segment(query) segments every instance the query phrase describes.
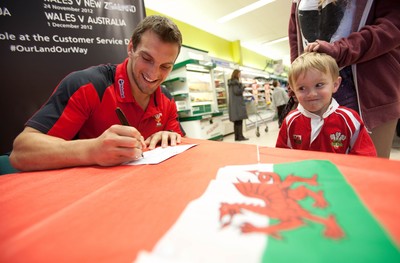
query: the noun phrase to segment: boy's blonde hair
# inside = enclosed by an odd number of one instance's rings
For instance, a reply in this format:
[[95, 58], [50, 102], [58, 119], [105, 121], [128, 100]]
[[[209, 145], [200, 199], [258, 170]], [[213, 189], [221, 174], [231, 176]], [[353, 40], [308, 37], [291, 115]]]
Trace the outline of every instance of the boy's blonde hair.
[[317, 70], [325, 74], [329, 73], [335, 81], [339, 76], [339, 69], [337, 64], [335, 60], [330, 56], [324, 53], [310, 52], [305, 52], [293, 61], [289, 70], [288, 76], [289, 84], [293, 88], [296, 81], [301, 75], [306, 73], [308, 70], [313, 69]]

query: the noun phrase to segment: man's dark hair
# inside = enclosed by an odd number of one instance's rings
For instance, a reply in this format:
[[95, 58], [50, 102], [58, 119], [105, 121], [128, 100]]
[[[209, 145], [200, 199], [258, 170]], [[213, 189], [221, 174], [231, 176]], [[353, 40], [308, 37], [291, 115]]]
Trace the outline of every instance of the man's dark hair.
[[144, 18], [138, 25], [135, 29], [132, 35], [131, 40], [133, 45], [133, 49], [136, 50], [136, 48], [140, 42], [142, 36], [146, 31], [150, 30], [156, 34], [162, 41], [169, 43], [175, 43], [179, 45], [179, 52], [182, 45], [182, 37], [181, 33], [176, 24], [169, 19], [165, 17], [157, 15], [152, 15], [154, 16], [149, 16]]

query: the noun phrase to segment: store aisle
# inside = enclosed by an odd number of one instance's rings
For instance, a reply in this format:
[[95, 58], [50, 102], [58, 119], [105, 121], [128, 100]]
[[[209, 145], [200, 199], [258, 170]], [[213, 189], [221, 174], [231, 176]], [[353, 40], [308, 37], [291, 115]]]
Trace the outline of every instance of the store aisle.
[[[268, 132], [264, 131], [266, 126], [267, 125], [263, 124], [259, 127], [260, 135], [258, 138], [256, 135], [256, 131], [254, 128], [246, 131], [244, 131], [244, 136], [250, 139], [246, 141], [235, 142], [237, 143], [248, 144], [253, 144], [257, 145], [262, 146], [274, 147], [275, 145], [279, 130], [277, 121], [273, 121], [268, 123]], [[394, 141], [390, 159], [396, 160], [400, 160], [400, 137], [395, 137]], [[235, 135], [231, 134], [224, 137], [223, 142], [234, 142], [234, 136]]]

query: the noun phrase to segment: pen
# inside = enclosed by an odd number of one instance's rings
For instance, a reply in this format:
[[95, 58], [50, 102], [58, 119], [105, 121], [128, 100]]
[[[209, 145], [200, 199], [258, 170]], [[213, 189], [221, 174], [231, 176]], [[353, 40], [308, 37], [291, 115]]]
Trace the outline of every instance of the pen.
[[116, 113], [118, 117], [121, 124], [125, 126], [131, 126], [128, 121], [125, 115], [122, 110], [118, 107], [116, 109]]
[[[116, 109], [116, 113], [118, 117], [121, 124], [125, 126], [132, 126], [129, 123], [129, 122], [126, 117], [122, 110], [118, 107]], [[141, 157], [143, 158], [144, 156], [143, 157], [143, 153], [142, 151]]]

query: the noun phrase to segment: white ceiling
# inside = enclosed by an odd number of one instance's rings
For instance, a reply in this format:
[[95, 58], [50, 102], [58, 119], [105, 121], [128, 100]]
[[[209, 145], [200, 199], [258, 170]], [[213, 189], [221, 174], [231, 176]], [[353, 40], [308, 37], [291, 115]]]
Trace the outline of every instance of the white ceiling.
[[259, 0], [144, 0], [145, 7], [161, 13], [215, 35], [227, 40], [232, 41], [240, 40], [241, 45], [246, 48], [260, 54], [275, 60], [283, 60], [284, 64], [289, 65], [289, 47], [288, 40], [273, 44], [266, 44], [268, 42], [287, 37], [290, 8], [292, 0], [276, 0], [257, 9], [224, 23], [219, 23], [217, 20], [239, 9], [257, 2], [265, 2], [265, 0], [257, 1]]

